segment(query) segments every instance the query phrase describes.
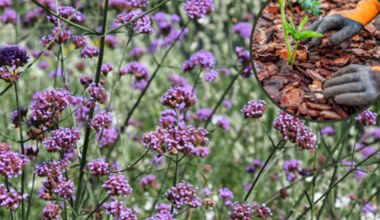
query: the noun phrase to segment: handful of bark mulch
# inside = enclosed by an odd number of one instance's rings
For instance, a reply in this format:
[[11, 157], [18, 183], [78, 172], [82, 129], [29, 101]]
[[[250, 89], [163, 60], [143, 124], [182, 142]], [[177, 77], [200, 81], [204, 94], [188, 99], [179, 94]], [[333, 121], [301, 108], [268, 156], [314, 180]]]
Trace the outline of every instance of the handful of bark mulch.
[[[333, 76], [331, 75], [343, 67], [351, 64], [374, 65], [380, 65], [380, 30], [377, 30], [373, 23], [369, 24], [357, 35], [350, 40], [336, 46], [330, 45], [328, 39], [333, 33], [326, 33], [321, 45], [315, 48], [311, 48], [307, 45], [299, 45], [296, 61], [293, 66], [288, 65], [287, 61], [287, 54], [281, 21], [281, 17], [279, 3], [276, 1], [267, 5], [259, 19], [255, 30], [252, 48], [256, 74], [264, 89], [272, 99], [289, 112], [304, 118], [322, 121], [343, 119], [363, 109], [363, 106], [358, 106], [350, 107], [337, 104], [331, 99], [327, 99], [323, 97], [322, 88], [325, 81]], [[339, 11], [353, 9], [359, 0], [325, 0], [320, 7], [327, 15], [333, 14]], [[320, 17], [306, 13], [298, 3], [294, 2], [292, 5], [292, 12], [287, 7], [287, 18], [291, 17], [297, 26], [305, 16], [309, 16], [309, 21], [305, 26], [306, 28]]]

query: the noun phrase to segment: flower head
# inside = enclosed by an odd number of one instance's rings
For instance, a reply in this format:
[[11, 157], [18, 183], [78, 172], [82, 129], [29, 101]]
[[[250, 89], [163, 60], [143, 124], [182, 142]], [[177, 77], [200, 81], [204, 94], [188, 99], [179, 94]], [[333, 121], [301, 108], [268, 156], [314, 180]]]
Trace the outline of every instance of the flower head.
[[182, 67], [183, 71], [190, 71], [196, 67], [196, 66], [200, 67], [204, 69], [209, 69], [214, 67], [216, 63], [216, 60], [212, 53], [208, 51], [202, 50], [201, 50], [192, 55], [188, 60], [183, 63]]
[[111, 113], [107, 112], [103, 112], [96, 114], [94, 118], [92, 119], [91, 123], [91, 127], [95, 129], [96, 131], [100, 131], [103, 129], [108, 129], [111, 125], [112, 121], [112, 117]]
[[22, 172], [25, 167], [29, 162], [29, 159], [24, 155], [22, 155], [12, 151], [6, 151], [0, 153], [0, 174], [4, 176], [4, 177], [8, 179], [19, 176]]
[[245, 118], [259, 118], [263, 116], [263, 114], [267, 107], [266, 106], [266, 102], [262, 100], [250, 100], [247, 105], [245, 105], [241, 111], [242, 113]]
[[41, 215], [42, 219], [45, 220], [58, 220], [62, 218], [60, 217], [62, 212], [61, 208], [56, 204], [52, 202], [49, 202], [43, 209]]
[[214, 11], [214, 4], [212, 0], [188, 0], [183, 4], [184, 8], [187, 15], [190, 19], [197, 19], [201, 18]]
[[67, 128], [63, 128], [56, 130], [52, 131], [52, 136], [49, 138], [44, 139], [43, 142], [45, 149], [50, 152], [56, 152], [61, 150], [75, 147], [80, 138], [80, 132], [78, 129], [72, 128], [73, 129]]
[[197, 99], [195, 95], [192, 91], [187, 88], [181, 87], [172, 87], [167, 90], [160, 100], [161, 104], [162, 104], [171, 108], [176, 109], [183, 110], [191, 107], [195, 105], [197, 101]]
[[88, 88], [87, 89], [88, 92], [93, 99], [102, 104], [106, 103], [107, 101], [108, 96], [106, 92], [106, 91], [102, 85], [103, 84], [92, 82], [94, 83], [89, 84]]
[[109, 163], [108, 163], [103, 159], [97, 159], [92, 161], [87, 164], [87, 167], [91, 174], [97, 176], [103, 176], [108, 174], [110, 167]]
[[101, 132], [99, 132], [97, 136], [99, 141], [99, 137], [100, 138], [99, 145], [100, 148], [104, 148], [112, 146], [116, 141], [119, 136], [119, 133], [117, 129], [115, 128], [111, 128], [109, 129], [105, 129]]
[[27, 194], [22, 195], [14, 189], [12, 188], [8, 191], [4, 184], [0, 184], [0, 206], [12, 210], [16, 210], [22, 202], [22, 201], [26, 199], [27, 195]]
[[97, 47], [93, 46], [85, 46], [80, 52], [80, 57], [85, 58], [91, 58], [95, 57], [99, 55], [99, 49]]
[[365, 110], [365, 111], [359, 114], [355, 119], [364, 126], [366, 126], [375, 125], [376, 123], [377, 118], [377, 114], [376, 113], [369, 110]]
[[138, 19], [132, 22], [131, 24], [134, 30], [139, 32], [142, 33], [151, 33], [154, 31], [152, 27], [152, 23], [151, 20], [148, 15], [145, 15], [139, 18], [138, 17], [141, 16], [142, 13], [138, 11], [134, 10], [135, 11], [125, 12], [118, 14], [116, 20], [115, 18], [115, 23], [118, 24], [124, 24], [130, 22], [135, 19], [138, 18]]
[[121, 196], [125, 197], [131, 194], [132, 193], [132, 189], [129, 184], [129, 183], [125, 177], [124, 175], [120, 174], [116, 175], [110, 175], [107, 181], [104, 182], [103, 187], [107, 192], [109, 195], [114, 196]]
[[176, 209], [180, 209], [182, 206], [187, 205], [193, 208], [197, 208], [197, 207], [201, 206], [201, 200], [196, 194], [196, 188], [190, 184], [185, 182], [180, 182], [182, 183], [179, 183], [175, 186], [171, 188], [165, 193], [165, 197], [173, 204]]
[[234, 202], [231, 206], [231, 210], [229, 213], [229, 219], [232, 220], [248, 220], [252, 219], [253, 211], [252, 206], [251, 206], [246, 203], [242, 203]]
[[25, 65], [28, 61], [29, 58], [25, 49], [22, 48], [17, 45], [9, 45], [11, 46], [6, 46], [2, 48], [0, 48], [0, 66], [6, 66], [14, 68], [21, 67]]
[[137, 214], [132, 210], [123, 205], [123, 203], [119, 201], [116, 200], [109, 203], [104, 204], [102, 208], [106, 210], [106, 214], [111, 215], [113, 216], [115, 220], [137, 220]]

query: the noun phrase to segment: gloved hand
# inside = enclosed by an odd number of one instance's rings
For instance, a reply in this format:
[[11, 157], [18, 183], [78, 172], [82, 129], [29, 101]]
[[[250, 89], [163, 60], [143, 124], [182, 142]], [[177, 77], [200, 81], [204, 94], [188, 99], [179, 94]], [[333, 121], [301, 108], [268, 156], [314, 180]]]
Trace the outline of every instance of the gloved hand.
[[328, 80], [324, 83], [323, 93], [326, 98], [333, 98], [335, 102], [339, 104], [351, 106], [362, 105], [362, 106], [371, 104], [380, 94], [380, 66], [373, 67], [361, 65], [350, 65], [343, 68], [334, 74], [332, 79]]
[[[314, 22], [308, 29], [319, 33], [324, 34], [329, 31], [334, 30], [339, 30], [334, 34], [329, 38], [331, 44], [336, 45], [341, 43], [351, 38], [357, 34], [369, 23], [377, 16], [380, 11], [380, 4], [379, 0], [361, 0], [357, 5], [355, 9], [341, 12], [335, 15], [325, 17]], [[302, 41], [302, 43], [308, 43], [311, 39], [311, 43], [314, 47], [320, 44], [323, 38], [313, 38]]]

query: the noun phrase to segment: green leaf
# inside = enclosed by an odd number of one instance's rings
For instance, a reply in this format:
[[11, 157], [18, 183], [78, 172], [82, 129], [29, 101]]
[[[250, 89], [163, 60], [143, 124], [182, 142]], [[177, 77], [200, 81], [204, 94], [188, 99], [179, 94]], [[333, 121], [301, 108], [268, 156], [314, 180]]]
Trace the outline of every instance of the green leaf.
[[307, 39], [310, 38], [319, 37], [323, 37], [324, 35], [317, 32], [311, 31], [312, 30], [308, 30], [301, 32], [298, 34], [299, 40]]
[[308, 20], [308, 16], [307, 16], [303, 18], [298, 27], [298, 31], [301, 31], [307, 22]]

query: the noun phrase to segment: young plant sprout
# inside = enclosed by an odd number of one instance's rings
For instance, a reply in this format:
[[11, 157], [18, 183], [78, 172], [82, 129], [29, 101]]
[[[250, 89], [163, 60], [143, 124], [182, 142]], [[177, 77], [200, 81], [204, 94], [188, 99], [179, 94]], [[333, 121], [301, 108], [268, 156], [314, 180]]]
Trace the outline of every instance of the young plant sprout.
[[319, 9], [319, 6], [322, 4], [320, 0], [298, 0], [298, 1], [303, 7], [305, 11], [314, 15], [318, 15], [322, 13], [324, 13], [324, 11]]
[[[303, 18], [298, 27], [296, 28], [292, 19], [291, 17], [288, 22], [286, 18], [285, 9], [286, 0], [279, 0], [280, 4], [280, 8], [281, 14], [282, 24], [287, 52], [287, 60], [290, 65], [294, 65], [295, 59], [296, 59], [298, 46], [300, 41], [306, 39], [316, 37], [322, 37], [325, 35], [309, 30], [302, 31], [302, 30], [304, 26], [307, 22], [308, 21], [308, 17], [307, 16]], [[293, 47], [290, 43], [289, 36], [293, 37], [294, 43]]]

